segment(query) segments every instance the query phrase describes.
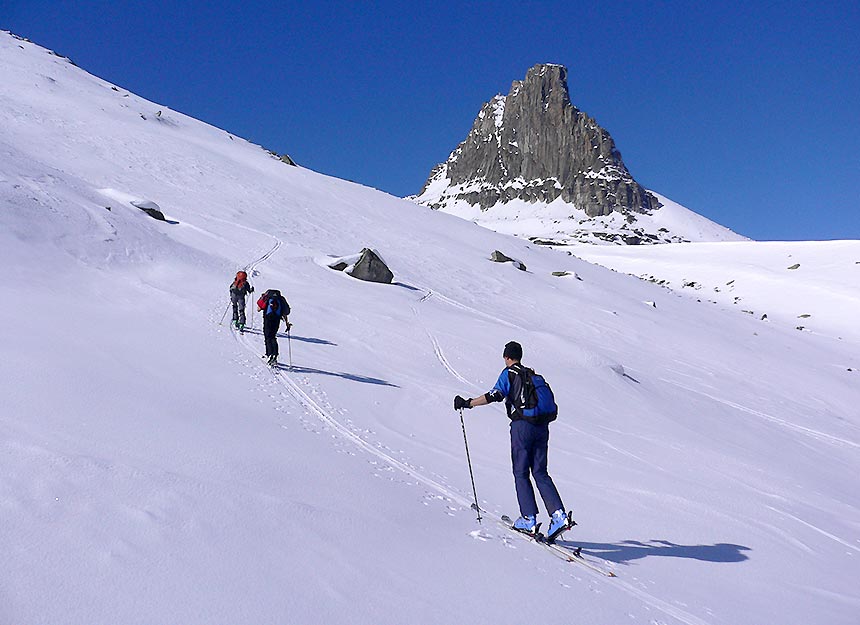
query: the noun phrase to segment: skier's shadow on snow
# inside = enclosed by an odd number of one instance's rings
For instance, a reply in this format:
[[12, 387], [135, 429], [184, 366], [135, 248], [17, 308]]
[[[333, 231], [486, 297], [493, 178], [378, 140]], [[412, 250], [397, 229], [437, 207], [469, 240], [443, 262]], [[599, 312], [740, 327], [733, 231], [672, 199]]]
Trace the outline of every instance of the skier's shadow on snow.
[[305, 337], [294, 335], [290, 337], [284, 333], [279, 333], [276, 337], [286, 339], [290, 338], [295, 341], [315, 344], [335, 346], [337, 345], [336, 343], [323, 339], [312, 337]]
[[275, 368], [282, 371], [293, 373], [318, 374], [339, 377], [349, 380], [363, 383], [400, 388], [397, 385], [381, 379], [349, 373], [328, 371], [312, 368], [293, 365], [293, 366], [278, 363]]
[[[323, 345], [336, 346], [338, 345], [336, 343], [323, 339], [312, 337], [305, 337], [294, 335], [290, 337], [285, 333], [278, 333], [276, 338], [290, 339], [301, 342]], [[245, 334], [252, 334], [262, 336], [262, 330], [254, 328], [247, 328], [243, 329]]]
[[396, 286], [412, 291], [420, 291], [421, 289], [412, 285], [407, 284], [402, 282], [393, 282], [392, 285]]
[[725, 543], [719, 543], [711, 545], [682, 545], [663, 540], [653, 540], [646, 542], [628, 540], [617, 543], [593, 543], [573, 541], [557, 541], [561, 544], [570, 547], [581, 547], [583, 553], [598, 557], [608, 561], [620, 563], [627, 563], [634, 560], [655, 556], [694, 559], [709, 562], [734, 563], [744, 561], [750, 558], [742, 552], [752, 550], [747, 546]]

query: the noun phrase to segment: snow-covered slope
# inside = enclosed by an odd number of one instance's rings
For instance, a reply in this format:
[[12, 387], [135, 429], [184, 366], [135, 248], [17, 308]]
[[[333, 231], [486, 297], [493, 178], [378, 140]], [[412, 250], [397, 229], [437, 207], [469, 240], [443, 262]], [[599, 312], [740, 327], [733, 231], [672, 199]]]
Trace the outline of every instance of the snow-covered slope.
[[442, 166], [428, 183], [421, 195], [408, 198], [422, 205], [434, 206], [440, 211], [460, 217], [497, 232], [513, 235], [541, 244], [559, 246], [583, 243], [604, 245], [697, 242], [744, 241], [748, 239], [653, 191], [649, 191], [660, 200], [661, 207], [648, 213], [614, 213], [604, 216], [591, 217], [575, 206], [558, 198], [550, 203], [513, 199], [485, 209], [453, 196], [481, 190], [480, 186], [451, 185]]
[[[281, 163], [257, 146], [107, 84], [34, 45], [0, 32], [0, 260], [6, 269], [0, 349], [0, 509], [2, 513], [0, 623], [493, 623], [538, 622], [671, 624], [855, 623], [858, 612], [860, 393], [858, 343], [758, 321], [727, 306], [705, 305], [657, 286], [369, 189]], [[515, 510], [505, 417], [498, 405], [466, 412], [466, 425], [478, 496], [488, 519], [476, 524], [459, 418], [450, 408], [454, 393], [475, 395], [490, 388], [502, 366], [501, 346], [513, 338], [525, 345], [525, 360], [550, 380], [562, 411], [552, 430], [550, 471], [580, 525], [567, 536], [619, 577], [605, 578], [505, 532], [492, 519]], [[259, 359], [263, 341], [256, 330], [239, 337], [220, 323], [232, 274], [247, 266], [256, 289], [281, 288], [293, 306], [291, 339], [281, 338], [282, 359], [295, 365], [272, 372]], [[330, 257], [352, 255], [364, 247], [378, 248], [395, 273], [395, 285], [364, 284], [324, 266]], [[494, 248], [525, 262], [528, 272], [487, 260]], [[157, 203], [169, 221], [155, 221], [131, 203]]]

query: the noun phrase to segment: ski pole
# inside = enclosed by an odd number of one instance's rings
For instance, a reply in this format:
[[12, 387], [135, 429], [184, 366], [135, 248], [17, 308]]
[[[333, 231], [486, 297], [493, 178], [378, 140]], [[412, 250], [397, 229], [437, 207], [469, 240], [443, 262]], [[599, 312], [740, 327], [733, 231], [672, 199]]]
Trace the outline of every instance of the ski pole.
[[291, 337], [290, 330], [291, 326], [288, 326], [287, 330], [288, 340], [288, 352], [289, 364], [289, 368], [292, 369], [291, 347]]
[[470, 457], [463, 414], [463, 410], [461, 407], [459, 410], [464, 439], [467, 460], [468, 464], [475, 502], [474, 507], [477, 513], [477, 519], [480, 524], [482, 520], [478, 503], [473, 472]]
[[225, 318], [227, 313], [230, 308], [231, 304], [228, 303], [227, 307], [222, 315], [222, 317], [220, 321], [219, 320], [219, 324], [220, 326], [223, 322], [224, 318]]

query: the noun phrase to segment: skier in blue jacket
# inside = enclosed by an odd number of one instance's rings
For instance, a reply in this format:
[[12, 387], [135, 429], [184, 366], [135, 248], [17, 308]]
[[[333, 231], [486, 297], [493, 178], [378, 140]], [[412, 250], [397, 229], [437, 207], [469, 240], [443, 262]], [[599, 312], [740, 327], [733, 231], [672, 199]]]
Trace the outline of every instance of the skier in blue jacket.
[[521, 516], [514, 523], [514, 529], [532, 535], [537, 533], [536, 517], [538, 510], [531, 478], [535, 481], [547, 511], [551, 518], [547, 539], [551, 541], [575, 524], [570, 513], [566, 512], [559, 494], [547, 469], [549, 430], [549, 421], [555, 418], [555, 413], [549, 418], [526, 417], [523, 413], [523, 380], [526, 370], [521, 363], [523, 349], [519, 343], [512, 341], [505, 345], [503, 355], [505, 366], [492, 390], [478, 397], [466, 399], [458, 395], [454, 399], [454, 410], [461, 410], [504, 400], [510, 420], [512, 465], [518, 502]]

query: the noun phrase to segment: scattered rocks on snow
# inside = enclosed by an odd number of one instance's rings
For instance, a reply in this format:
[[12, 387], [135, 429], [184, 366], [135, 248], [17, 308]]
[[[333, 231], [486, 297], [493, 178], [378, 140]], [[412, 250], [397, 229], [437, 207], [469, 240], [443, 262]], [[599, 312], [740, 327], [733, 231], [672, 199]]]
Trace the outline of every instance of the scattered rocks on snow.
[[793, 265], [788, 267], [787, 269], [790, 270], [794, 270], [799, 268], [801, 264], [797, 263]]
[[293, 166], [297, 166], [297, 163], [286, 153], [281, 155], [274, 151], [264, 148], [271, 156], [277, 159], [286, 164]]

